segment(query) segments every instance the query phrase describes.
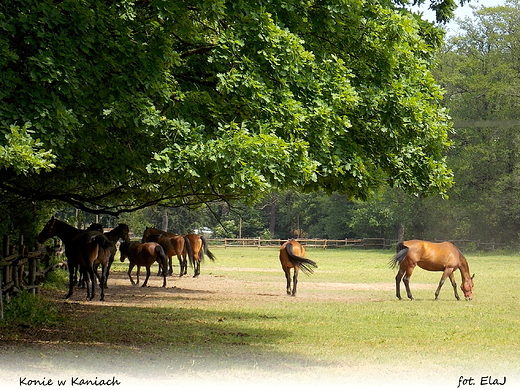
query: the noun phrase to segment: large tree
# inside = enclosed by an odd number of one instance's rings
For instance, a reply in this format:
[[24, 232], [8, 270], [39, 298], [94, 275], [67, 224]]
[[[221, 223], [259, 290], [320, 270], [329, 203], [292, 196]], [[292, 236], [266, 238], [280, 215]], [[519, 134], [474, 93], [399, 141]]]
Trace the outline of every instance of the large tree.
[[503, 6], [493, 7], [482, 7], [474, 12], [473, 17], [459, 22], [459, 33], [447, 42], [436, 77], [446, 90], [446, 103], [459, 128], [453, 138], [457, 152], [449, 158], [454, 169], [456, 183], [452, 192], [452, 208], [460, 226], [459, 230], [469, 238], [487, 240], [493, 239], [509, 243], [517, 242], [520, 235], [520, 131], [520, 117], [518, 109], [520, 102], [520, 5], [520, 0], [507, 0]]
[[[443, 158], [448, 141], [449, 119], [440, 104], [442, 95], [429, 70], [442, 40], [442, 31], [405, 8], [409, 1], [397, 0], [260, 1], [156, 0], [83, 1], [71, 0], [15, 0], [0, 4], [0, 189], [4, 203], [61, 201], [87, 211], [114, 214], [156, 204], [175, 206], [196, 204], [218, 200], [253, 199], [275, 188], [295, 188], [307, 191], [325, 190], [363, 199], [382, 185], [398, 186], [411, 193], [444, 193], [451, 184], [451, 173]], [[432, 1], [432, 6], [442, 5], [441, 19], [455, 8], [454, 0]]]

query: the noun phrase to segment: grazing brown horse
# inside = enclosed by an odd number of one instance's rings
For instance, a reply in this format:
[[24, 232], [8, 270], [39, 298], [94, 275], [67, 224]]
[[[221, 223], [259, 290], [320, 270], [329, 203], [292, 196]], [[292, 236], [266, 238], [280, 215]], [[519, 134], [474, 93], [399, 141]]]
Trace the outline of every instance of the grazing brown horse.
[[69, 291], [65, 298], [69, 298], [73, 292], [73, 288], [75, 272], [78, 267], [85, 280], [87, 289], [87, 300], [93, 300], [95, 292], [94, 265], [102, 264], [102, 273], [100, 277], [101, 300], [104, 300], [104, 288], [106, 276], [106, 272], [110, 255], [110, 244], [106, 237], [99, 231], [87, 231], [78, 229], [52, 217], [47, 223], [43, 229], [37, 237], [38, 243], [43, 243], [49, 238], [57, 236], [64, 242], [69, 272]]
[[442, 271], [443, 273], [437, 289], [435, 293], [435, 300], [437, 300], [441, 288], [448, 276], [454, 289], [455, 299], [460, 300], [456, 286], [457, 288], [453, 272], [459, 269], [462, 277], [462, 283], [461, 288], [467, 300], [472, 298], [473, 279], [474, 275], [470, 276], [469, 266], [465, 257], [455, 245], [449, 242], [435, 243], [418, 240], [402, 241], [397, 244], [397, 253], [391, 262], [392, 267], [399, 267], [399, 270], [395, 278], [396, 282], [396, 294], [397, 298], [402, 299], [400, 293], [400, 281], [403, 280], [407, 293], [408, 299], [414, 300], [409, 285], [409, 281], [415, 267], [418, 266], [429, 271]]
[[172, 257], [177, 256], [180, 268], [179, 276], [184, 276], [187, 272], [187, 256], [192, 257], [191, 250], [189, 241], [183, 236], [151, 228], [146, 228], [143, 234], [142, 242], [157, 242], [162, 246], [168, 258], [168, 275], [173, 275], [173, 268]]
[[[162, 287], [166, 287], [166, 277], [168, 262], [167, 257], [161, 245], [155, 242], [148, 242], [144, 243], [136, 242], [124, 242], [120, 244], [121, 262], [128, 258], [130, 263], [128, 271], [128, 275], [132, 285], [139, 284], [139, 279], [140, 267], [145, 266], [147, 272], [145, 281], [141, 287], [147, 286], [147, 283], [151, 273], [150, 268], [153, 263], [157, 261], [161, 266], [162, 269], [163, 283]], [[132, 279], [131, 272], [135, 265], [137, 265], [137, 283]]]
[[[310, 267], [317, 267], [317, 264], [312, 260], [305, 258], [306, 253], [304, 247], [297, 241], [291, 239], [284, 243], [281, 248], [279, 256], [283, 271], [284, 271], [287, 282], [286, 290], [288, 295], [296, 296], [297, 288], [297, 280], [300, 267], [303, 272], [308, 274], [313, 273], [313, 269]], [[291, 276], [290, 269], [293, 268], [294, 272], [292, 283], [292, 291], [291, 288]]]

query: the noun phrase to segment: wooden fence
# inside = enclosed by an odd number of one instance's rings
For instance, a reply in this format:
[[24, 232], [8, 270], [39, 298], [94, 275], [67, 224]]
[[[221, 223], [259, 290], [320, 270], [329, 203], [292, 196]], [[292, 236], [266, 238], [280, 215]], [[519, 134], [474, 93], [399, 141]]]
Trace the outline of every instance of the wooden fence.
[[[309, 247], [321, 248], [325, 249], [330, 248], [345, 248], [349, 247], [367, 249], [388, 249], [396, 242], [394, 241], [382, 238], [374, 238], [352, 239], [348, 238], [343, 240], [313, 239], [298, 239], [304, 246]], [[277, 239], [247, 238], [224, 238], [220, 239], [207, 239], [211, 246], [224, 247], [279, 247], [287, 240]]]
[[[348, 238], [343, 240], [313, 239], [298, 239], [304, 246], [309, 247], [328, 249], [329, 248], [346, 248], [369, 249], [391, 249], [396, 247], [397, 240], [381, 238], [362, 238], [358, 239]], [[220, 247], [255, 247], [259, 248], [264, 247], [279, 247], [287, 240], [277, 239], [247, 238], [222, 238], [220, 239], [207, 239], [211, 246]], [[507, 248], [505, 244], [493, 242], [485, 242], [478, 240], [439, 240], [435, 239], [434, 242], [449, 241], [453, 243], [463, 251], [467, 249], [481, 251], [493, 251]]]
[[4, 320], [4, 298], [8, 303], [13, 295], [22, 291], [28, 290], [34, 294], [39, 293], [39, 282], [45, 278], [50, 269], [54, 267], [49, 265], [50, 256], [46, 249], [39, 251], [29, 251], [23, 242], [23, 236], [20, 236], [16, 245], [11, 245], [8, 236], [4, 236], [2, 256], [0, 259], [0, 319]]

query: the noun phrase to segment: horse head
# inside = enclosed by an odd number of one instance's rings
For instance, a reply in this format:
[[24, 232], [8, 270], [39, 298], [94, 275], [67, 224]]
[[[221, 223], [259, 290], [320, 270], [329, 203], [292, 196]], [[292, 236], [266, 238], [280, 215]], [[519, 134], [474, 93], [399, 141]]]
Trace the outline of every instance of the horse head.
[[150, 234], [150, 229], [153, 229], [149, 227], [146, 227], [143, 233], [142, 241], [141, 241], [142, 243], [147, 242], [147, 239]]
[[129, 228], [127, 224], [121, 224], [117, 227], [120, 229], [121, 229], [121, 236], [124, 242], [130, 242], [130, 238], [129, 233], [130, 232]]
[[463, 292], [466, 299], [467, 300], [471, 300], [472, 298], [473, 279], [475, 275], [474, 273], [470, 278], [464, 281], [463, 282], [461, 288]]
[[129, 247], [130, 245], [130, 241], [124, 241], [120, 244], [119, 248], [120, 252], [120, 261], [122, 262], [126, 261], [125, 260], [128, 256]]
[[96, 223], [92, 223], [87, 229], [87, 231], [98, 231], [102, 233], [103, 233], [103, 228], [102, 224]]
[[57, 220], [53, 217], [46, 223], [45, 227], [42, 230], [38, 235], [37, 237], [37, 241], [41, 244], [42, 244], [48, 239], [54, 236], [55, 234], [55, 225]]

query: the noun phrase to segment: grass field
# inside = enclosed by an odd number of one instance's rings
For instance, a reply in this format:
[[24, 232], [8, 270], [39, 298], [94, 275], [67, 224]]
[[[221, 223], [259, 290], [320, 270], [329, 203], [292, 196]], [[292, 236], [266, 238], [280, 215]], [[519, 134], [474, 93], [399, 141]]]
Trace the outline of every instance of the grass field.
[[[285, 295], [285, 280], [279, 264], [277, 248], [213, 248], [218, 261], [205, 263], [199, 279], [170, 277], [167, 290], [160, 289], [160, 279], [152, 275], [150, 288], [131, 287], [125, 277], [127, 264], [115, 263], [113, 280], [121, 284], [109, 289], [106, 302], [84, 302], [82, 292], [76, 292], [72, 301], [56, 300], [66, 315], [60, 328], [43, 330], [31, 341], [25, 357], [35, 367], [78, 369], [73, 362], [82, 356], [90, 363], [83, 367], [88, 374], [113, 372], [121, 377], [147, 373], [160, 386], [173, 378], [185, 386], [205, 384], [229, 384], [256, 383], [263, 386], [283, 383], [350, 388], [418, 386], [440, 388], [457, 388], [460, 376], [471, 377], [480, 385], [481, 378], [491, 376], [502, 382], [507, 378], [506, 388], [518, 388], [520, 384], [520, 319], [519, 310], [520, 278], [519, 255], [476, 254], [467, 256], [471, 272], [476, 274], [473, 301], [456, 301], [449, 282], [443, 287], [438, 302], [432, 299], [441, 274], [417, 269], [410, 282], [415, 301], [397, 300], [394, 289], [395, 271], [388, 267], [392, 251], [309, 249], [306, 256], [318, 262], [318, 268], [312, 276], [301, 274], [297, 298]], [[13, 332], [10, 339], [0, 337], [2, 350], [15, 355], [7, 346], [14, 341], [23, 345], [23, 335]], [[455, 276], [460, 285], [460, 272]]]

